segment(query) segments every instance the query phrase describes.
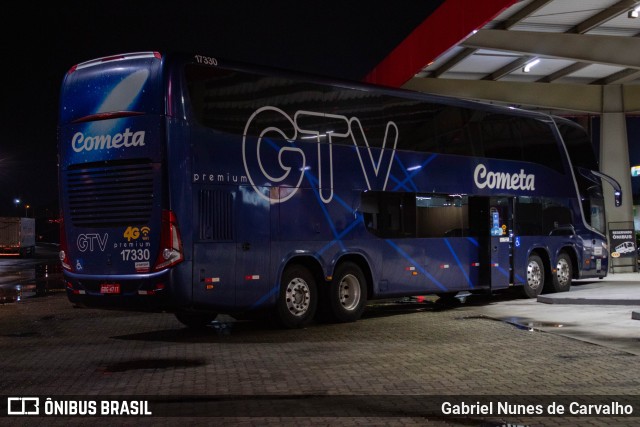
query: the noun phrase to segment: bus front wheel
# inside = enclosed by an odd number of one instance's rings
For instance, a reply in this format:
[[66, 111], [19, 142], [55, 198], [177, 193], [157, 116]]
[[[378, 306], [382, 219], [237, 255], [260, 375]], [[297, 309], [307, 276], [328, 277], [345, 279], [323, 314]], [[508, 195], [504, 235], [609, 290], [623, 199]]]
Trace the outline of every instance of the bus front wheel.
[[331, 319], [337, 322], [353, 322], [359, 319], [364, 311], [367, 299], [367, 286], [366, 279], [360, 267], [352, 262], [346, 262], [337, 267], [329, 288], [329, 298], [328, 302], [329, 306]]
[[572, 264], [571, 259], [567, 253], [564, 252], [559, 255], [556, 265], [556, 270], [554, 274], [553, 273], [552, 290], [554, 292], [565, 292], [570, 290], [572, 281]]
[[312, 273], [305, 267], [301, 265], [293, 265], [285, 269], [282, 278], [278, 300], [276, 306], [276, 310], [277, 318], [281, 325], [287, 328], [300, 328], [309, 324], [314, 317], [317, 305], [318, 294], [317, 291], [316, 280]]
[[541, 258], [537, 255], [533, 254], [530, 255], [527, 263], [526, 276], [526, 281], [522, 288], [525, 297], [530, 298], [534, 298], [541, 294], [544, 284], [545, 274], [544, 269], [544, 265]]

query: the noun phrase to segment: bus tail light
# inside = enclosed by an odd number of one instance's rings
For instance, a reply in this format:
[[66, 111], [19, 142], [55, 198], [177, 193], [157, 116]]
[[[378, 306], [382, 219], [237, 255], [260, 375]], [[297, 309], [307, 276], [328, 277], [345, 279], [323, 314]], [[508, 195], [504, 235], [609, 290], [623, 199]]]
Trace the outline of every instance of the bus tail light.
[[160, 244], [160, 251], [157, 258], [154, 270], [159, 270], [173, 266], [183, 261], [184, 257], [182, 249], [182, 244], [179, 231], [177, 226], [177, 222], [174, 212], [167, 210], [163, 210], [162, 215], [162, 222]]
[[68, 257], [67, 242], [65, 231], [64, 222], [62, 215], [59, 222], [60, 242], [59, 260], [60, 258], [62, 268], [68, 270], [72, 270]]

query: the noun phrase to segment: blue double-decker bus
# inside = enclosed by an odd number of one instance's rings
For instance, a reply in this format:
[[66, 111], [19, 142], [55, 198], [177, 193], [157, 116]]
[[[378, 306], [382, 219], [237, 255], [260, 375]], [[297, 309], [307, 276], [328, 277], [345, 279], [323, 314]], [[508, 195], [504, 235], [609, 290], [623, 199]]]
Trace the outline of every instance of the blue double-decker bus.
[[58, 133], [60, 198], [63, 223], [60, 255], [69, 299], [75, 304], [96, 307], [173, 312], [184, 325], [200, 328], [220, 314], [272, 313], [287, 328], [307, 326], [317, 315], [336, 322], [356, 321], [370, 300], [433, 294], [449, 299], [460, 292], [489, 292], [518, 286], [526, 297], [569, 290], [573, 279], [605, 277], [608, 267], [603, 188], [603, 179], [614, 185], [616, 198], [622, 197], [617, 183], [601, 173], [587, 133], [572, 121], [538, 113], [346, 81], [337, 81], [223, 61], [211, 56], [138, 52], [90, 60], [70, 68], [62, 83]]

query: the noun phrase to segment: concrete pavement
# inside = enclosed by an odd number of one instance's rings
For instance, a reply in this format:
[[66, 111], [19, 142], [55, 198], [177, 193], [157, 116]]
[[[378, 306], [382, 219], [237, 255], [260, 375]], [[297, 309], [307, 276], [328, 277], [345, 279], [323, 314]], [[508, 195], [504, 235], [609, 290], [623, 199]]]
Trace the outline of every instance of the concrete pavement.
[[640, 289], [640, 273], [611, 273], [603, 280], [575, 280], [569, 292], [541, 295], [536, 299], [509, 299], [473, 307], [474, 310], [479, 310], [486, 316], [508, 322], [520, 327], [532, 330], [547, 332], [613, 348], [640, 356]]
[[[109, 311], [75, 308], [61, 292], [0, 306], [0, 383], [8, 396], [79, 400], [103, 399], [151, 401], [153, 417], [79, 416], [6, 416], [1, 404], [8, 405], [8, 398], [0, 399], [0, 422], [8, 425], [77, 426], [262, 426], [496, 426], [639, 426], [640, 420], [637, 394], [640, 375], [637, 365], [639, 321], [629, 318], [638, 305], [604, 305], [600, 299], [624, 291], [616, 300], [626, 302], [640, 290], [640, 276], [615, 274], [602, 281], [576, 282], [571, 292], [554, 296], [579, 300], [591, 292], [598, 305], [545, 303], [507, 293], [490, 296], [472, 296], [453, 308], [432, 301], [371, 304], [360, 321], [347, 324], [315, 324], [301, 330], [280, 330], [264, 322], [219, 320], [205, 330], [188, 330], [170, 314]], [[443, 414], [443, 403], [506, 402], [516, 408], [566, 401], [602, 405], [632, 399], [633, 413], [598, 416], [591, 414], [534, 416], [517, 410], [485, 415]]]

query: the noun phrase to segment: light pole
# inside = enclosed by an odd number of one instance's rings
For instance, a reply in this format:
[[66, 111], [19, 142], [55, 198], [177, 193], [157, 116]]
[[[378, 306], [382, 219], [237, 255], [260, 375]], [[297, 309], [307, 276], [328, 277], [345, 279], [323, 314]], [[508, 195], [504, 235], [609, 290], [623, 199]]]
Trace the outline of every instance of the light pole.
[[28, 217], [28, 210], [30, 207], [30, 205], [29, 204], [25, 204], [25, 217]]
[[18, 211], [18, 207], [21, 201], [19, 198], [15, 198], [13, 201], [15, 205], [15, 210], [17, 214]]

